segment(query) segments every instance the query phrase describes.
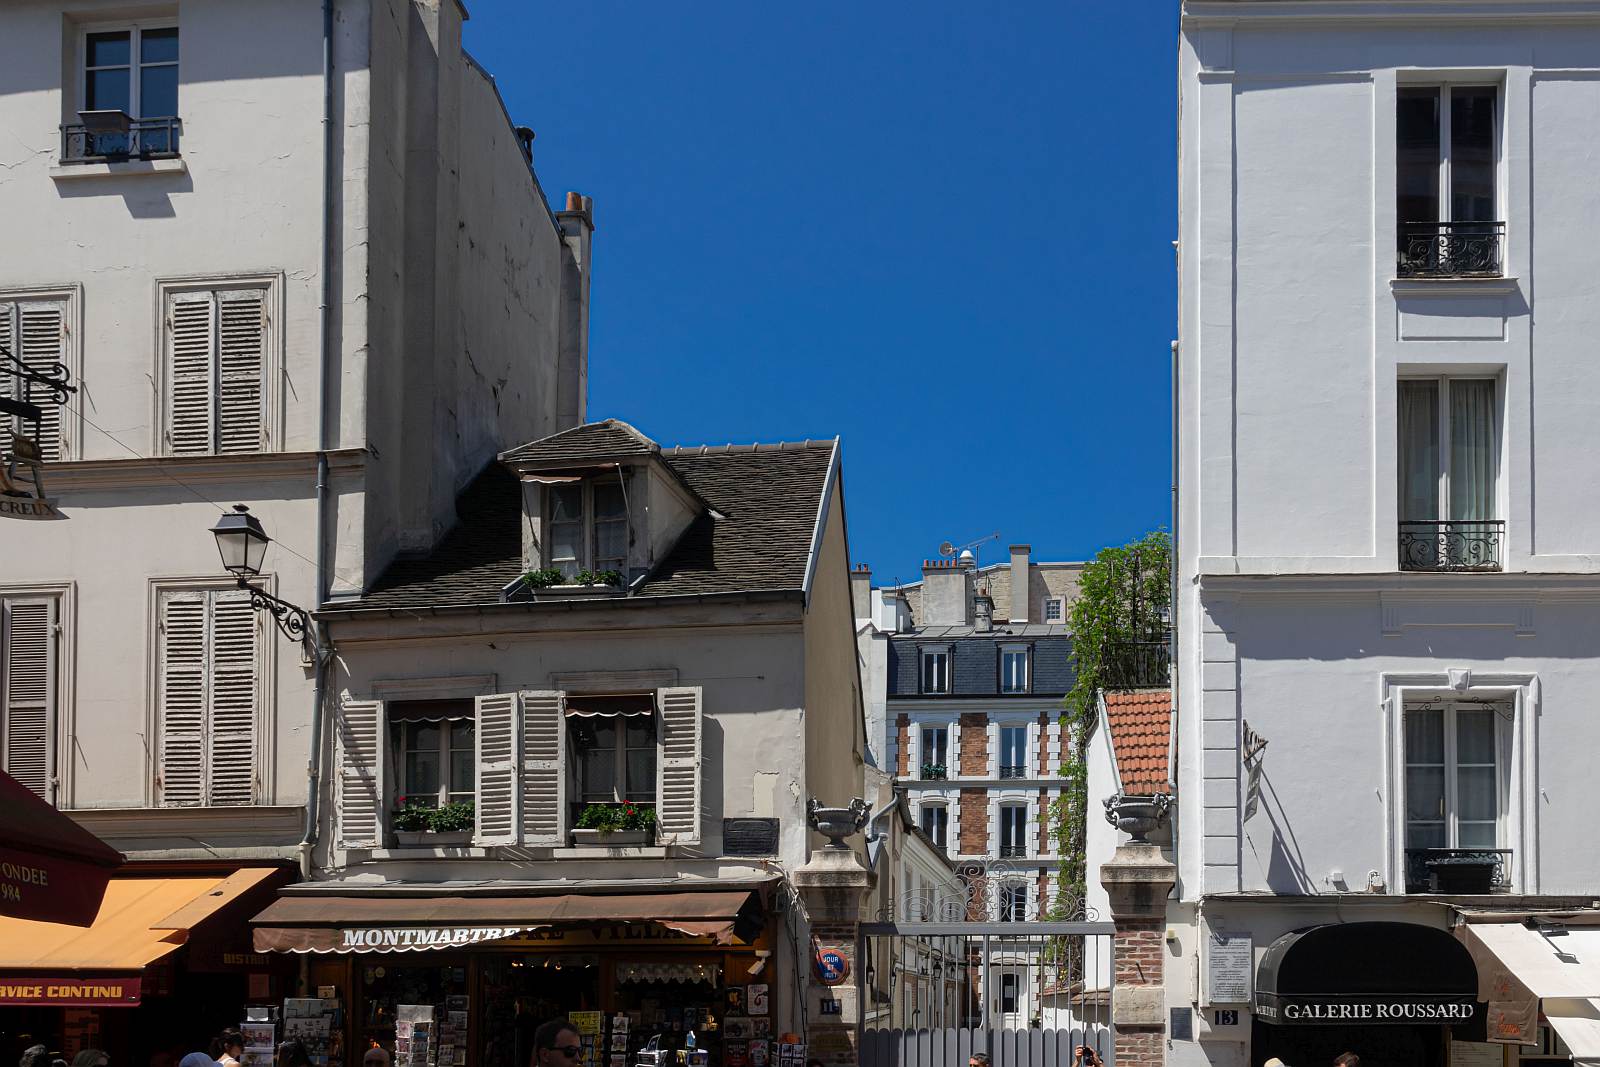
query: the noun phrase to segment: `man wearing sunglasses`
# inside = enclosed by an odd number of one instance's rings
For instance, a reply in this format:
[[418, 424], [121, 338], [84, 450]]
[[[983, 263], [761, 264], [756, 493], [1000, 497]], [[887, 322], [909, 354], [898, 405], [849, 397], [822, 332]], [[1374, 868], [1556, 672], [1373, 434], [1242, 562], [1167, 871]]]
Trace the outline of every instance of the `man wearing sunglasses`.
[[580, 1035], [567, 1019], [558, 1017], [542, 1023], [536, 1030], [534, 1036], [534, 1057], [530, 1067], [572, 1067], [579, 1062], [582, 1049]]

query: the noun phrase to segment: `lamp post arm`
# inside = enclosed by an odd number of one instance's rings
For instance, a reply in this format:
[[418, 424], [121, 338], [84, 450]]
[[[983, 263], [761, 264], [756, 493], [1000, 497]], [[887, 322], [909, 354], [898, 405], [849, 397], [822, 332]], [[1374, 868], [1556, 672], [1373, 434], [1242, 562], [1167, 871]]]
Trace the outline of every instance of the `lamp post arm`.
[[266, 611], [271, 614], [277, 627], [285, 637], [303, 644], [314, 642], [316, 632], [309, 613], [299, 607], [272, 595], [240, 578], [239, 587], [249, 592], [252, 609]]

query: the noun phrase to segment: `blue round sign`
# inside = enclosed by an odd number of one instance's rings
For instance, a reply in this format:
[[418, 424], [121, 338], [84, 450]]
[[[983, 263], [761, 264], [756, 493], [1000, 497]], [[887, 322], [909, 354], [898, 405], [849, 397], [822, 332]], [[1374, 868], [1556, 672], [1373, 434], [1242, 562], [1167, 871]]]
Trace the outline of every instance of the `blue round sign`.
[[849, 974], [849, 962], [842, 953], [832, 950], [823, 950], [816, 954], [815, 965], [818, 978], [824, 985], [833, 986], [845, 981]]

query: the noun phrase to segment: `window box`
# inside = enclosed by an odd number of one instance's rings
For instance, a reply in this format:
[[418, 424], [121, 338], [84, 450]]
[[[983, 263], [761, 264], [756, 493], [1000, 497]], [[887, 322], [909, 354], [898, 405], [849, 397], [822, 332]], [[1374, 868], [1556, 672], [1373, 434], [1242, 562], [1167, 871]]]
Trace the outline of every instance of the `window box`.
[[436, 832], [423, 830], [421, 831], [395, 831], [394, 836], [398, 847], [448, 847], [469, 845], [473, 836], [471, 831]]
[[923, 764], [920, 769], [920, 777], [925, 780], [946, 780], [948, 776], [948, 768], [942, 764]]
[[653, 831], [648, 829], [624, 830], [606, 830], [579, 828], [572, 831], [573, 843], [577, 846], [617, 847], [632, 846], [646, 846], [652, 843]]
[[1439, 848], [1415, 848], [1406, 850], [1407, 868], [1407, 891], [1456, 895], [1486, 894], [1507, 889], [1504, 871], [1513, 853], [1508, 849]]
[[619, 586], [594, 584], [591, 585], [559, 585], [530, 589], [530, 596], [536, 602], [542, 602], [621, 597], [627, 592]]

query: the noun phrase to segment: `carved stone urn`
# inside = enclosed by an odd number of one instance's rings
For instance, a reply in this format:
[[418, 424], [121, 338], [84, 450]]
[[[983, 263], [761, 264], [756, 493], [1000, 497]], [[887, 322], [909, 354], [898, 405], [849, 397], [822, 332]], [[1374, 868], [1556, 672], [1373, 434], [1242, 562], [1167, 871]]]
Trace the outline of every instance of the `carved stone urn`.
[[1131, 835], [1132, 843], [1148, 843], [1148, 834], [1158, 828], [1165, 819], [1172, 802], [1170, 794], [1157, 794], [1145, 796], [1130, 795], [1118, 793], [1106, 798], [1104, 802], [1107, 821], [1122, 831]]
[[808, 803], [808, 820], [811, 827], [829, 839], [827, 848], [843, 850], [849, 848], [843, 841], [861, 830], [869, 816], [869, 807], [862, 798], [854, 798], [848, 808], [835, 808], [823, 807], [813, 796]]

